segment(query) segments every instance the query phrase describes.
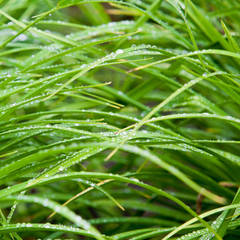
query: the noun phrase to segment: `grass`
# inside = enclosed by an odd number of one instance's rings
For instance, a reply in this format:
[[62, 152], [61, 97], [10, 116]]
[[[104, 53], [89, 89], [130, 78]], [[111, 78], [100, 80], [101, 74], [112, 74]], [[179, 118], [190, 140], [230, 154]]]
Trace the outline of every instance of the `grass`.
[[240, 125], [240, 78], [239, 73], [240, 61], [239, 16], [240, 1], [234, 0], [230, 1], [158, 0], [154, 1], [82, 0], [7, 1], [1, 0], [0, 5], [0, 163], [0, 239], [90, 239], [109, 240], [172, 239], [191, 240], [223, 239], [230, 240], [239, 239], [240, 179], [239, 135]]

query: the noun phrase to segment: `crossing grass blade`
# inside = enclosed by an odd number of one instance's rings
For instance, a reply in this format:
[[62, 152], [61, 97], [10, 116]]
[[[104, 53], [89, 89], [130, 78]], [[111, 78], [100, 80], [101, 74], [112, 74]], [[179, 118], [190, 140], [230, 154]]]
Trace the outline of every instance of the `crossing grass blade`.
[[114, 239], [186, 239], [239, 239], [239, 183], [240, 161], [239, 152], [240, 106], [239, 48], [240, 44], [239, 1], [159, 0], [155, 1], [111, 0], [71, 0], [0, 1], [0, 217], [0, 239], [39, 239], [74, 238], [107, 240]]

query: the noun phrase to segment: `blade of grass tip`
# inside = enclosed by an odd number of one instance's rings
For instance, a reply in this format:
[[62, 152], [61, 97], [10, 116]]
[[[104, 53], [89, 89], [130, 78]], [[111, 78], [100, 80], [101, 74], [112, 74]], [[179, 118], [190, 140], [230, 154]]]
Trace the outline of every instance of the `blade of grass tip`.
[[188, 0], [188, 16], [190, 16], [192, 20], [196, 23], [203, 33], [210, 39], [212, 43], [219, 42], [223, 48], [227, 50], [231, 50], [231, 48], [229, 44], [221, 34], [213, 25], [207, 18], [197, 7], [191, 0]]
[[[234, 215], [235, 209], [229, 209], [231, 210], [227, 210], [227, 212], [225, 216], [223, 217], [225, 218], [220, 219], [221, 221], [221, 223], [218, 229], [217, 230], [218, 234], [222, 237], [224, 237], [225, 234], [232, 219], [230, 219], [232, 218], [230, 217]], [[237, 204], [239, 204], [240, 202], [240, 188], [239, 188], [232, 202], [232, 205]], [[215, 236], [213, 239], [214, 240], [216, 240]]]
[[[3, 227], [5, 227], [9, 225], [9, 223], [8, 223], [6, 218], [5, 217], [5, 216], [2, 211], [0, 207], [1, 224], [2, 222]], [[22, 240], [22, 238], [15, 232], [11, 233], [9, 233], [10, 237], [14, 240], [15, 238], [19, 240]]]
[[[240, 204], [233, 204], [235, 205], [230, 205], [214, 209], [206, 212], [200, 215], [198, 217], [202, 219], [217, 213], [220, 212], [230, 209], [235, 209], [239, 207], [240, 207]], [[190, 220], [186, 222], [180, 226], [178, 227], [162, 239], [162, 240], [166, 240], [168, 239], [183, 229], [192, 224], [196, 222], [197, 220], [197, 218], [195, 217]], [[219, 236], [219, 234], [215, 232], [215, 230], [213, 231], [217, 234], [214, 235], [218, 238], [216, 239], [222, 240], [221, 236]]]
[[[50, 14], [56, 10], [56, 8], [54, 8], [46, 12], [41, 14], [41, 16], [28, 25], [26, 26], [25, 27], [25, 28], [21, 30], [16, 34], [5, 41], [0, 47], [1, 48], [5, 47], [7, 44], [11, 42], [17, 37], [21, 34], [23, 33], [31, 27], [33, 26], [42, 19]], [[9, 15], [0, 9], [0, 13], [12, 21], [15, 22], [15, 19], [13, 18]]]
[[98, 96], [94, 94], [90, 94], [92, 93], [82, 91], [81, 93], [88, 96], [94, 97], [108, 103], [110, 103], [109, 107], [110, 106], [111, 106], [115, 108], [119, 109], [125, 106], [121, 104], [115, 102], [102, 97]]
[[133, 124], [125, 128], [121, 129], [115, 133], [116, 135], [120, 133], [129, 129], [133, 128], [136, 124]]
[[226, 33], [226, 35], [231, 46], [233, 51], [237, 53], [239, 53], [240, 51], [240, 49], [236, 41], [235, 41], [227, 27], [223, 21], [222, 19], [221, 22], [221, 23], [225, 33]]
[[140, 166], [136, 171], [136, 173], [139, 173], [141, 170], [142, 172], [142, 170], [145, 166], [150, 160], [148, 159], [146, 159]]
[[18, 152], [16, 149], [15, 151], [1, 155], [0, 154], [0, 158], [1, 158], [12, 155], [13, 154]]
[[[20, 201], [16, 201], [13, 203], [13, 207], [12, 205], [10, 212], [7, 217], [7, 223], [9, 224], [15, 211], [17, 206], [19, 202]], [[20, 194], [22, 197], [24, 195], [26, 191], [22, 191]]]
[[7, 224], [7, 222], [4, 214], [3, 213], [1, 208], [0, 208], [1, 222], [3, 225]]
[[[65, 206], [74, 200], [88, 192], [89, 192], [94, 189], [93, 185], [92, 187], [90, 187], [77, 194], [70, 199], [61, 205], [64, 206]], [[114, 198], [110, 198], [121, 210], [125, 211], [124, 207], [115, 199]], [[101, 186], [114, 180], [110, 179], [107, 179], [107, 180], [102, 181], [96, 184], [97, 186]], [[53, 212], [52, 214], [48, 216], [48, 219], [53, 217], [56, 213], [57, 212]]]
[[111, 80], [110, 82], [103, 83], [91, 85], [88, 85], [77, 87], [77, 89], [82, 89], [93, 88], [97, 87], [95, 88], [100, 87], [112, 84]]
[[[180, 4], [180, 2], [176, 0], [167, 0], [167, 2], [173, 6], [178, 12], [184, 21], [187, 28], [188, 33], [190, 37], [192, 43], [194, 47], [194, 50], [197, 51], [199, 50], [196, 42], [191, 30], [190, 24], [188, 22], [185, 16], [186, 14], [186, 10], [185, 10], [185, 14], [183, 14]], [[204, 69], [205, 69], [205, 63], [204, 65], [203, 60], [201, 55], [200, 53], [197, 55]], [[186, 5], [182, 5], [182, 8], [185, 9], [185, 6]]]
[[[104, 194], [114, 203], [123, 211], [125, 211], [125, 210], [117, 200], [113, 198], [110, 194], [101, 188], [100, 186], [113, 181], [112, 179], [108, 179], [103, 181], [98, 183], [99, 184], [94, 184], [93, 182], [85, 181], [85, 180], [81, 183], [88, 183], [90, 185], [94, 185], [92, 186], [80, 193], [79, 194], [76, 198], [79, 196], [80, 196], [94, 189], [95, 188], [102, 192]], [[68, 203], [70, 202], [69, 200]], [[75, 197], [74, 198], [75, 200]]]

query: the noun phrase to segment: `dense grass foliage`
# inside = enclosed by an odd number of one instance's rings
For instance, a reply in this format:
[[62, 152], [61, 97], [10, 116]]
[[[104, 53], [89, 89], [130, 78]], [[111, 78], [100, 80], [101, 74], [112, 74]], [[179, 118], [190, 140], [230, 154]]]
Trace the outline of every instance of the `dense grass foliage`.
[[240, 196], [238, 189], [240, 182], [239, 132], [240, 128], [240, 53], [240, 2], [236, 0], [227, 1], [215, 0], [210, 1], [202, 0], [51, 0], [1, 0], [0, 11], [0, 177], [0, 239], [97, 239], [101, 240], [180, 239], [227, 239], [232, 240], [240, 238], [239, 225]]

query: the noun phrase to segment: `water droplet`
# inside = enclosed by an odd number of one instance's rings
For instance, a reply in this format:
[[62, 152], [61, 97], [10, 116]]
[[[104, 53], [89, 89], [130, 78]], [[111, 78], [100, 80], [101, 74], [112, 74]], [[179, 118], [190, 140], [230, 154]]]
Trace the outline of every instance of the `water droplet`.
[[118, 54], [121, 54], [125, 52], [121, 49], [119, 49], [115, 52]]

